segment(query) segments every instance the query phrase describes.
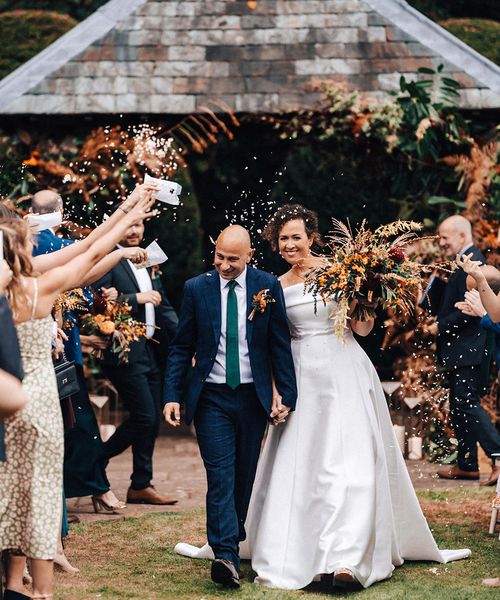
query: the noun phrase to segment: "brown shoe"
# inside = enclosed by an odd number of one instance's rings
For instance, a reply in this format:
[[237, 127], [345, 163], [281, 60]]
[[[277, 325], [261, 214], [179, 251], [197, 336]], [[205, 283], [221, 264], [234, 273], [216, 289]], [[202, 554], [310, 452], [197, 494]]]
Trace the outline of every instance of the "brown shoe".
[[479, 471], [465, 471], [456, 465], [454, 466], [445, 468], [437, 471], [437, 476], [440, 478], [453, 480], [457, 479], [472, 480], [479, 480], [480, 476]]
[[497, 482], [500, 474], [500, 467], [498, 466], [493, 466], [492, 470], [489, 477], [484, 481], [480, 482], [480, 486], [492, 486], [496, 485]]
[[130, 504], [141, 504], [164, 505], [174, 505], [179, 501], [174, 498], [165, 497], [160, 495], [153, 486], [152, 486], [139, 490], [135, 490], [129, 487], [127, 494], [126, 502]]

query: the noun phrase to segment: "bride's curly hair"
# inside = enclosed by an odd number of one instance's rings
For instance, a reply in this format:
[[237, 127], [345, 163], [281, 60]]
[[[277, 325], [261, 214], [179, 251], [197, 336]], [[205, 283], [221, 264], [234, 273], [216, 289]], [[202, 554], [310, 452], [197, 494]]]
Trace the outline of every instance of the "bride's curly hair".
[[262, 233], [262, 238], [269, 242], [275, 252], [278, 248], [278, 241], [279, 235], [284, 225], [290, 221], [299, 219], [303, 221], [308, 238], [313, 240], [313, 245], [321, 249], [324, 245], [319, 231], [318, 218], [317, 213], [304, 207], [302, 204], [285, 204], [278, 209], [265, 226]]
[[19, 307], [32, 301], [23, 282], [23, 278], [33, 276], [33, 266], [28, 242], [31, 238], [31, 232], [28, 223], [20, 218], [13, 216], [11, 218], [0, 218], [0, 229], [3, 234], [3, 256], [13, 273], [13, 277], [6, 290], [6, 296], [12, 309], [14, 317], [17, 317]]

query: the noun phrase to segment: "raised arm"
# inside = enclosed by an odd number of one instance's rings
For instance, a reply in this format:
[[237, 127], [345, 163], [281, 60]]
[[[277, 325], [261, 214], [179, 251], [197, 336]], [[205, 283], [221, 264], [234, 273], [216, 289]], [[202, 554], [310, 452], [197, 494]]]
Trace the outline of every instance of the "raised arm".
[[112, 252], [99, 261], [87, 274], [82, 283], [82, 287], [86, 287], [91, 285], [100, 279], [122, 260], [126, 260], [128, 259], [135, 263], [139, 264], [147, 259], [147, 253], [144, 249], [135, 247], [128, 247], [126, 248], [120, 248]]
[[114, 226], [106, 231], [102, 236], [96, 239], [84, 253], [72, 259], [69, 263], [46, 272], [39, 278], [42, 294], [56, 296], [60, 293], [81, 286], [86, 279], [87, 275], [92, 269], [122, 238], [127, 230], [134, 222], [145, 219], [153, 215], [149, 210], [154, 202], [149, 191], [138, 201], [132, 209], [124, 212], [124, 216], [115, 222]]
[[78, 256], [84, 253], [99, 239], [100, 239], [108, 233], [130, 212], [140, 199], [144, 198], [144, 194], [149, 194], [159, 188], [150, 184], [142, 184], [137, 186], [127, 199], [113, 212], [111, 216], [97, 227], [85, 238], [54, 252], [33, 257], [32, 261], [36, 271], [40, 273], [44, 273], [49, 270], [66, 264]]

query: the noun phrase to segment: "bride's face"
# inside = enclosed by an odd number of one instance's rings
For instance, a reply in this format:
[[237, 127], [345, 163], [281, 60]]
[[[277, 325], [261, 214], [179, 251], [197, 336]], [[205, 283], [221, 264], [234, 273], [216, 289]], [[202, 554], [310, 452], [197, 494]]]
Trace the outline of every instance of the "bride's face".
[[279, 233], [278, 240], [279, 252], [286, 262], [292, 265], [310, 254], [310, 248], [312, 244], [312, 240], [308, 236], [305, 229], [305, 225], [303, 219], [296, 219], [286, 222]]

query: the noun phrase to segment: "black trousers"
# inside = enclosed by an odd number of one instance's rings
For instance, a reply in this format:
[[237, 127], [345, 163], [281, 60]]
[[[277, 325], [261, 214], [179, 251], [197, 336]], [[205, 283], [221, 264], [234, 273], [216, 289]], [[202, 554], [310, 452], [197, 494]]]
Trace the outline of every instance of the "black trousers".
[[246, 518], [257, 466], [261, 443], [267, 422], [267, 416], [257, 397], [253, 384], [240, 385], [235, 391], [225, 384], [205, 384], [200, 397], [194, 419], [198, 443], [206, 471], [208, 488], [206, 500], [207, 518], [207, 536], [216, 558], [224, 558], [233, 562], [239, 569], [239, 542], [245, 539], [244, 523]]
[[123, 402], [129, 414], [128, 418], [118, 427], [116, 431], [104, 445], [104, 457], [106, 461], [120, 454], [131, 446], [133, 457], [133, 470], [131, 476], [131, 488], [138, 490], [150, 487], [153, 476], [153, 469], [152, 460], [156, 438], [158, 434], [161, 417], [161, 377], [155, 354], [151, 346], [152, 342], [148, 342], [146, 346], [147, 359], [138, 364], [124, 365], [106, 369], [106, 374], [118, 391]]
[[487, 414], [480, 404], [480, 389], [481, 369], [479, 365], [454, 368], [449, 374], [450, 382], [450, 412], [451, 420], [458, 442], [458, 466], [462, 469], [468, 471], [478, 471], [478, 457], [477, 444], [478, 442], [488, 456], [500, 452], [500, 435], [490, 420]]

